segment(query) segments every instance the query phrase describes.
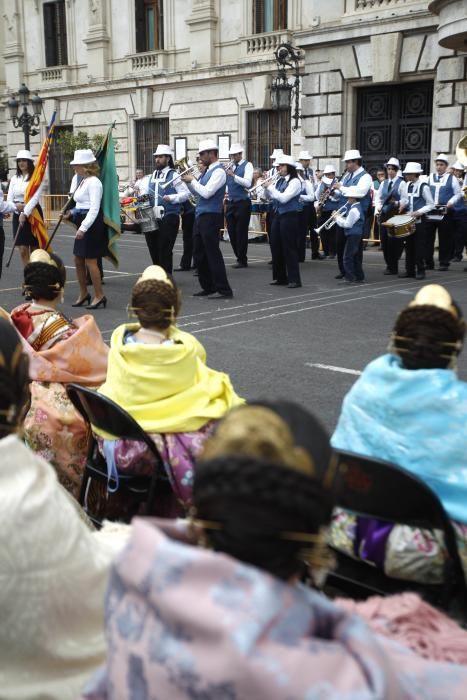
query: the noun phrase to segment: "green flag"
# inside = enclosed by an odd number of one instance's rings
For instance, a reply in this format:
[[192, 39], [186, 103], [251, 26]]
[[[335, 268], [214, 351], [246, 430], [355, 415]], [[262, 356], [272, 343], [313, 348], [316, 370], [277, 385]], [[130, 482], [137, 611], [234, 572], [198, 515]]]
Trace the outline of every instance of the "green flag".
[[114, 142], [112, 136], [113, 125], [109, 128], [103, 143], [96, 153], [96, 158], [100, 168], [100, 179], [103, 186], [102, 207], [104, 222], [107, 226], [108, 242], [108, 253], [105, 257], [109, 259], [115, 267], [119, 268], [118, 249], [117, 242], [121, 234], [120, 207], [117, 172], [116, 168]]

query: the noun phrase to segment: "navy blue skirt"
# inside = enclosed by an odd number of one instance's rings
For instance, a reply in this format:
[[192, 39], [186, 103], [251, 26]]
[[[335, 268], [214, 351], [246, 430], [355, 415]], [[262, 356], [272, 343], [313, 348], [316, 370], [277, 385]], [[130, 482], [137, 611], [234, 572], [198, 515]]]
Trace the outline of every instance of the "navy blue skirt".
[[[29, 221], [26, 220], [21, 229], [15, 244], [15, 246], [26, 246], [32, 248], [38, 248], [38, 242], [35, 236], [33, 235]], [[13, 240], [16, 234], [19, 223], [19, 214], [15, 213], [12, 220]], [[39, 204], [36, 208], [43, 218], [43, 212]]]
[[[102, 210], [99, 210], [97, 217], [82, 239], [75, 239], [73, 251], [74, 256], [90, 259], [105, 257], [108, 253], [108, 239], [107, 228], [104, 223]], [[72, 221], [78, 228], [87, 215], [87, 210], [74, 210], [72, 214]]]

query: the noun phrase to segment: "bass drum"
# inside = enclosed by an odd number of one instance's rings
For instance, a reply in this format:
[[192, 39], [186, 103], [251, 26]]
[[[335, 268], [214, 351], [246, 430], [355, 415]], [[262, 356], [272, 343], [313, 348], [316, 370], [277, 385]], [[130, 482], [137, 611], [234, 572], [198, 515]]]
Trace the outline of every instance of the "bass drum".
[[390, 237], [401, 239], [411, 236], [415, 233], [416, 219], [410, 215], [403, 214], [392, 217], [380, 225], [387, 227], [388, 231], [387, 232]]

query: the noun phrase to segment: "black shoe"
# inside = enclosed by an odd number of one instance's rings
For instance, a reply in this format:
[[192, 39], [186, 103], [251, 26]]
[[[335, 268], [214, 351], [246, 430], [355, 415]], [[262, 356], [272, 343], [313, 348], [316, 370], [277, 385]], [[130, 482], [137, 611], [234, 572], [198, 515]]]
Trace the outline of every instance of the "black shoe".
[[339, 273], [339, 274], [335, 276], [335, 279], [341, 280], [339, 279], [344, 279], [345, 275], [343, 273]]
[[313, 254], [311, 257], [312, 260], [323, 260], [324, 258], [325, 257], [320, 254]]
[[415, 278], [415, 274], [410, 274], [407, 272], [403, 272], [398, 274], [398, 278]]
[[273, 261], [271, 260], [267, 262], [268, 265], [272, 265], [273, 263]]
[[463, 258], [462, 255], [455, 255], [451, 260], [451, 262], [461, 262]]
[[336, 258], [336, 254], [330, 254], [329, 257], [330, 261], [332, 259], [335, 259]]
[[228, 294], [224, 294], [217, 291], [213, 293], [208, 295], [209, 300], [210, 299], [230, 299], [233, 297], [233, 293]]
[[203, 297], [208, 296], [214, 292], [203, 290], [201, 290], [197, 292], [192, 294], [193, 297]]
[[425, 272], [417, 272], [416, 277], [417, 280], [422, 280], [426, 278], [426, 276]]
[[87, 295], [77, 302], [72, 304], [71, 306], [74, 307], [82, 307], [82, 306], [90, 304], [91, 298], [90, 294], [88, 293]]
[[273, 286], [285, 286], [286, 284], [286, 282], [280, 282], [276, 280], [273, 281], [269, 283], [269, 284]]
[[383, 275], [396, 275], [398, 274], [397, 271], [389, 270], [391, 269], [386, 269], [383, 273]]
[[231, 265], [231, 267], [235, 269], [246, 268], [249, 266], [247, 265], [249, 264], [245, 263], [238, 262]]
[[99, 301], [94, 304], [86, 306], [87, 309], [92, 310], [98, 309], [102, 306], [104, 308], [106, 308], [107, 303], [107, 299], [104, 295]]
[[442, 265], [440, 264], [437, 269], [439, 271], [444, 271], [442, 272], [449, 271], [449, 265]]
[[290, 289], [294, 289], [302, 287], [303, 286], [299, 283], [288, 283], [287, 286]]
[[189, 271], [193, 268], [187, 267], [183, 267], [179, 266], [179, 267], [174, 268], [174, 271]]
[[434, 262], [427, 262], [429, 263], [425, 263], [425, 269], [428, 270], [434, 270]]

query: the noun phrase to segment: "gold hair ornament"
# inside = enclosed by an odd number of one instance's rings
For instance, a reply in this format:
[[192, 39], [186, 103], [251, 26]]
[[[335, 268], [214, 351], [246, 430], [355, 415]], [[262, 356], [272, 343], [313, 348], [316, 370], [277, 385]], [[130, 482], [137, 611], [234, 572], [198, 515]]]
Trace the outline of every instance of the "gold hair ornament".
[[429, 284], [421, 288], [416, 295], [413, 300], [408, 306], [411, 307], [426, 305], [434, 306], [446, 311], [452, 315], [457, 319], [459, 318], [458, 312], [453, 303], [452, 298], [448, 291], [442, 286], [438, 284]]
[[29, 261], [31, 263], [42, 263], [47, 264], [53, 266], [57, 268], [57, 264], [45, 250], [41, 249], [36, 249], [31, 253]]

